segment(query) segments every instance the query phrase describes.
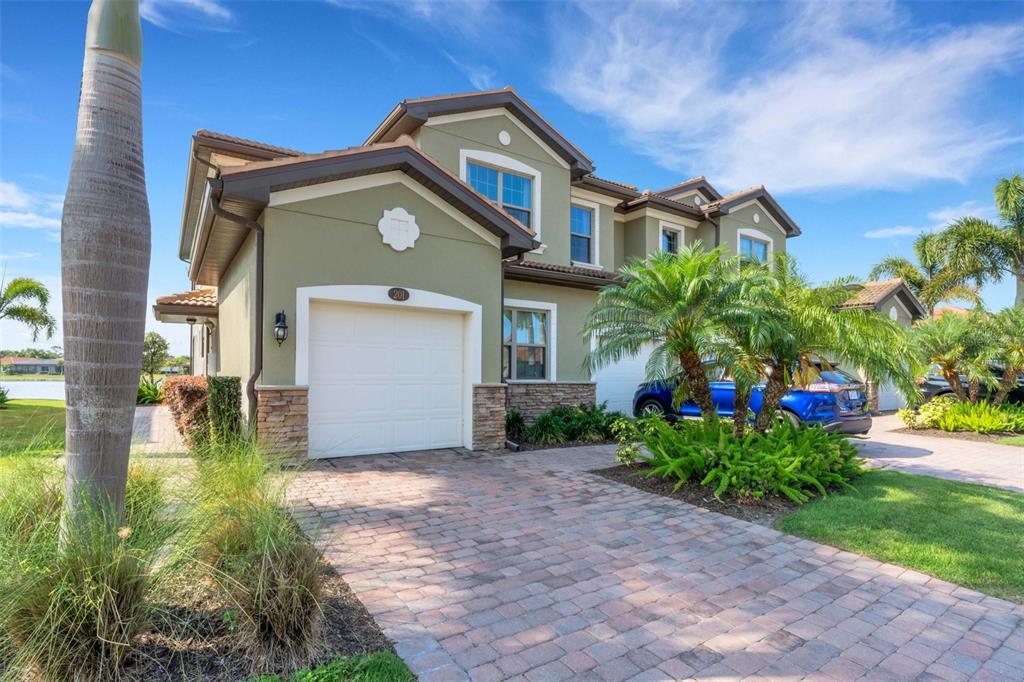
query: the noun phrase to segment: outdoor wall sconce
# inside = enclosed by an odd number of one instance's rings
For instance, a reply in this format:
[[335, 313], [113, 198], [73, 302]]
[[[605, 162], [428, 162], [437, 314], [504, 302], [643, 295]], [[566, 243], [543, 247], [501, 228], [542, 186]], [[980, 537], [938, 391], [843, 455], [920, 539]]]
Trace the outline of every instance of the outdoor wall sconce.
[[279, 346], [288, 338], [288, 329], [286, 315], [283, 310], [275, 315], [274, 336]]

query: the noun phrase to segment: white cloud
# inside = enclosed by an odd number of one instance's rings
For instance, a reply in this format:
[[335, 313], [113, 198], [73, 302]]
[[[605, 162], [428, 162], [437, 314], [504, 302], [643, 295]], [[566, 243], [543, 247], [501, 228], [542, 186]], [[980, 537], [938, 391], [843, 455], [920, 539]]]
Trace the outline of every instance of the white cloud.
[[0, 254], [0, 258], [4, 261], [19, 260], [24, 260], [37, 258], [39, 254], [34, 252], [18, 251], [19, 252], [5, 253]]
[[864, 232], [864, 237], [871, 239], [877, 239], [916, 235], [924, 231], [926, 228], [907, 226], [897, 226]]
[[34, 212], [26, 211], [0, 211], [0, 227], [9, 227], [34, 229], [41, 228], [59, 228], [61, 224], [60, 218], [44, 216]]
[[936, 232], [943, 229], [951, 223], [965, 217], [974, 217], [986, 220], [993, 220], [998, 215], [995, 207], [976, 200], [969, 200], [957, 205], [944, 207], [931, 211], [926, 215], [931, 224], [924, 226], [898, 226], [868, 231], [864, 233], [864, 237], [871, 239], [893, 238], [907, 236], [915, 236], [927, 232]]
[[497, 87], [497, 75], [494, 69], [482, 64], [471, 64], [458, 60], [447, 51], [443, 51], [444, 56], [460, 71], [465, 75], [475, 89], [479, 90], [492, 89]]
[[0, 207], [19, 209], [26, 209], [31, 205], [32, 200], [29, 194], [15, 183], [0, 180]]
[[58, 195], [29, 191], [14, 183], [0, 179], [0, 228], [55, 229], [60, 228], [63, 197]]
[[173, 29], [190, 19], [205, 23], [189, 22], [189, 25], [210, 30], [221, 30], [234, 19], [232, 12], [218, 0], [141, 0], [139, 8], [141, 18], [161, 28]]
[[435, 28], [456, 31], [464, 37], [478, 37], [486, 28], [494, 26], [500, 16], [504, 16], [494, 0], [326, 0], [331, 4], [347, 9], [385, 17], [397, 17], [415, 25], [418, 30], [422, 30], [422, 25], [427, 24]]
[[775, 191], [806, 191], [829, 187], [893, 187], [937, 178], [963, 181], [992, 153], [1019, 139], [1019, 133], [974, 121], [966, 111], [985, 78], [1007, 68], [1024, 53], [1024, 25], [978, 25], [922, 32], [901, 25], [901, 14], [891, 5], [876, 3], [811, 4], [767, 7], [759, 4], [635, 3], [619, 7], [603, 3], [580, 5], [571, 37], [563, 38], [549, 75], [550, 86], [572, 105], [610, 120], [643, 152], [682, 175], [704, 174], [728, 189], [763, 183]]

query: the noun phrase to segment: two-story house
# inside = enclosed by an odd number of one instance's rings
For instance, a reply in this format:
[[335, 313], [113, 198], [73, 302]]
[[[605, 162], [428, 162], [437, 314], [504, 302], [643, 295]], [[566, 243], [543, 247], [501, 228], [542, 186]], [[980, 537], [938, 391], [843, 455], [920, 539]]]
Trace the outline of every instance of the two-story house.
[[612, 407], [625, 408], [644, 371], [642, 357], [589, 376], [583, 362], [590, 343], [579, 332], [599, 288], [613, 283], [623, 261], [697, 240], [762, 260], [786, 248], [786, 240], [801, 231], [762, 186], [724, 197], [702, 177], [654, 193], [597, 177], [591, 160], [511, 89], [403, 101], [388, 114], [361, 146], [310, 154], [201, 130], [193, 136], [185, 191], [179, 257], [186, 262], [194, 290], [156, 300], [157, 319], [191, 324], [194, 372], [241, 376], [248, 410], [262, 436], [314, 457], [455, 447], [487, 449], [503, 446], [506, 409], [531, 415], [561, 403], [608, 401]]

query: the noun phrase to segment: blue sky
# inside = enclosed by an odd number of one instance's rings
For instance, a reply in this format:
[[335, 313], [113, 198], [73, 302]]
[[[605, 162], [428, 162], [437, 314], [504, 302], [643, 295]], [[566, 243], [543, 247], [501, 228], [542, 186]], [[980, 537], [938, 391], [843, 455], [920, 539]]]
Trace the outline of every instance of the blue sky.
[[[890, 4], [643, 2], [562, 3], [434, 2], [222, 2], [218, 0], [145, 0], [143, 83], [146, 169], [154, 235], [149, 297], [188, 289], [184, 264], [175, 258], [190, 134], [201, 127], [313, 152], [358, 144], [400, 99], [510, 85], [595, 160], [598, 175], [654, 189], [703, 173], [723, 192], [764, 183], [802, 227], [805, 234], [789, 243], [805, 271], [818, 281], [850, 273], [862, 277], [885, 254], [909, 254], [914, 235], [966, 214], [994, 219], [991, 190], [999, 177], [1024, 170], [1024, 4], [995, 2]], [[0, 257], [7, 278], [24, 275], [42, 279], [54, 292], [53, 312], [60, 317], [59, 216], [73, 142], [87, 3], [3, 2], [0, 8]], [[0, 322], [0, 347], [19, 347], [31, 343], [23, 328]], [[1006, 282], [985, 289], [986, 304], [995, 309], [1012, 303], [1012, 285]], [[181, 353], [188, 349], [184, 326], [150, 322]]]

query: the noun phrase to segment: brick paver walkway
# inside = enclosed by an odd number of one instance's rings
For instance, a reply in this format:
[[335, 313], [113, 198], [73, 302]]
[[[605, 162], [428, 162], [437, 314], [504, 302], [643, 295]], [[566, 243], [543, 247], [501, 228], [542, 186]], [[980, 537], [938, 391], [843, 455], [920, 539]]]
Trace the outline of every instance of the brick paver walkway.
[[1024, 492], [1024, 447], [1009, 446], [950, 438], [939, 438], [894, 432], [904, 426], [896, 416], [875, 417], [869, 440], [860, 442], [862, 456], [868, 459], [870, 465], [937, 477], [976, 483]]
[[477, 455], [452, 451], [414, 455], [361, 457], [322, 462], [293, 485], [297, 517], [320, 537], [328, 556], [422, 680], [610, 680], [727, 679], [912, 680], [1024, 680], [1024, 607], [910, 571], [633, 489], [589, 474], [587, 470], [612, 464], [612, 448], [599, 446], [508, 455]]

